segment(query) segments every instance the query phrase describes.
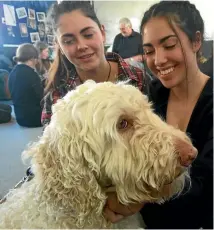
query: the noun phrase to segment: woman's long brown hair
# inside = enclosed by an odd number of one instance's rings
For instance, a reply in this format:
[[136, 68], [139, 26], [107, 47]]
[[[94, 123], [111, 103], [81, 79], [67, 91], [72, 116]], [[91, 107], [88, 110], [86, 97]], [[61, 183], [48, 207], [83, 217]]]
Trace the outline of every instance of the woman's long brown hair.
[[45, 89], [45, 92], [48, 92], [50, 89], [55, 88], [57, 87], [60, 82], [60, 79], [65, 79], [65, 80], [69, 78], [69, 70], [68, 65], [72, 66], [72, 64], [70, 63], [68, 63], [67, 58], [63, 56], [58, 46], [56, 46], [55, 50], [56, 54], [53, 62], [48, 72], [48, 77]]

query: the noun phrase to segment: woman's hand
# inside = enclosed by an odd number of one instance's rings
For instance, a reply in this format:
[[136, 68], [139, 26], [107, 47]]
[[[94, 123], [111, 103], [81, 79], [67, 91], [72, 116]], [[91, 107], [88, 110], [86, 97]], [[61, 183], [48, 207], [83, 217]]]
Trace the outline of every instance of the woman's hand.
[[131, 204], [128, 206], [122, 205], [124, 204], [120, 204], [117, 198], [116, 193], [108, 193], [108, 197], [106, 205], [104, 209], [104, 214], [106, 219], [113, 223], [115, 223], [121, 220], [127, 216], [129, 216], [134, 214], [140, 211], [144, 205], [145, 204]]

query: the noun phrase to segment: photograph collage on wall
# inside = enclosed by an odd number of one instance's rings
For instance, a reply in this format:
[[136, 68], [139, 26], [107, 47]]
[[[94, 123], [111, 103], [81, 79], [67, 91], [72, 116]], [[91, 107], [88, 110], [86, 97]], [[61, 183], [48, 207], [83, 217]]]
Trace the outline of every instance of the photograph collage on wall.
[[[11, 37], [29, 38], [31, 43], [33, 43], [40, 40], [42, 41], [46, 41], [51, 47], [53, 44], [53, 32], [51, 27], [45, 23], [46, 16], [45, 12], [39, 11], [34, 10], [36, 9], [31, 8], [19, 7], [15, 8], [14, 6], [7, 4], [3, 4], [3, 12], [4, 14], [1, 19], [2, 23], [6, 26], [8, 36]], [[19, 34], [16, 32], [19, 31]], [[18, 30], [17, 29], [18, 26]]]

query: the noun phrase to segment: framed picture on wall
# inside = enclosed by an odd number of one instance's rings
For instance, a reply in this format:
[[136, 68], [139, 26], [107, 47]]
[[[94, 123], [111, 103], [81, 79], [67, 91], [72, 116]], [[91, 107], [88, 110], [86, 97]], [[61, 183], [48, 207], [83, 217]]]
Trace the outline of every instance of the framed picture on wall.
[[47, 23], [46, 22], [45, 28], [46, 34], [51, 35], [53, 35], [53, 29], [51, 24]]
[[25, 7], [19, 7], [21, 8], [16, 8], [16, 11], [18, 19], [26, 18], [27, 17], [27, 13]]
[[35, 19], [35, 10], [33, 9], [29, 9], [28, 7], [28, 15], [29, 19]]
[[27, 18], [27, 25], [28, 27], [34, 29], [35, 31], [37, 27], [36, 24], [36, 20], [35, 19], [31, 19]]
[[54, 44], [54, 36], [52, 35], [47, 35], [47, 39], [48, 45], [53, 46]]
[[39, 22], [38, 25], [38, 31], [40, 38], [40, 39], [44, 39], [45, 35], [45, 23], [43, 22]]
[[45, 13], [43, 12], [36, 12], [37, 18], [38, 21], [41, 22], [45, 21]]
[[21, 37], [28, 37], [28, 32], [26, 23], [19, 23], [19, 25]]
[[38, 41], [40, 41], [39, 33], [37, 32], [33, 32], [35, 33], [30, 33], [31, 42], [34, 43]]

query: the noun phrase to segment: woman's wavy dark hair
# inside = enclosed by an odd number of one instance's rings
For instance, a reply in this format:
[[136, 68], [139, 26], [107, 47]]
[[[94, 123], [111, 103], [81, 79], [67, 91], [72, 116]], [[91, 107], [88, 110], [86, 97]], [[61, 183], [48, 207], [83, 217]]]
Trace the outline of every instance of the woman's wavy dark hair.
[[[167, 20], [170, 26], [176, 34], [177, 35], [175, 28], [173, 23], [175, 23], [188, 37], [191, 42], [192, 42], [196, 41], [196, 33], [198, 30], [201, 34], [201, 40], [203, 43], [204, 37], [204, 22], [199, 11], [197, 10], [196, 6], [188, 1], [162, 1], [160, 2], [155, 4], [150, 7], [145, 13], [141, 22], [140, 29], [141, 32], [144, 26], [151, 18], [156, 17], [165, 17]], [[199, 51], [198, 54], [199, 56]]]
[[[149, 20], [155, 17], [165, 17], [168, 22], [171, 28], [176, 35], [177, 35], [176, 29], [175, 28], [175, 24], [185, 33], [191, 42], [193, 42], [197, 41], [196, 31], [197, 32], [198, 30], [201, 34], [201, 43], [203, 43], [204, 37], [204, 22], [202, 18], [200, 13], [194, 4], [193, 4], [188, 1], [160, 1], [160, 2], [153, 5], [145, 12], [143, 18], [141, 22], [140, 29], [143, 40], [143, 34], [142, 32], [145, 25]], [[181, 45], [182, 50], [185, 61], [186, 69], [186, 78], [187, 76], [187, 70], [188, 72], [186, 57], [182, 44], [178, 36], [177, 36]], [[198, 61], [201, 55], [201, 50], [199, 49], [198, 53], [197, 54]]]
[[[58, 4], [59, 3], [54, 3], [50, 8], [47, 14], [47, 16], [46, 25], [52, 28], [55, 35], [56, 35], [56, 33], [59, 17], [65, 14], [66, 13], [71, 13], [72, 11], [79, 10], [87, 17], [91, 19], [95, 22], [96, 22], [100, 29], [101, 29], [101, 25], [97, 17], [93, 7], [89, 1], [63, 1]], [[75, 70], [75, 68], [73, 64], [69, 62], [69, 61], [65, 56], [61, 54], [60, 50], [57, 47], [57, 50], [55, 50], [56, 54], [53, 62], [49, 71], [48, 81], [45, 90], [47, 91], [52, 88], [55, 88], [60, 84], [61, 80], [65, 80], [69, 78], [70, 74], [70, 72]]]

